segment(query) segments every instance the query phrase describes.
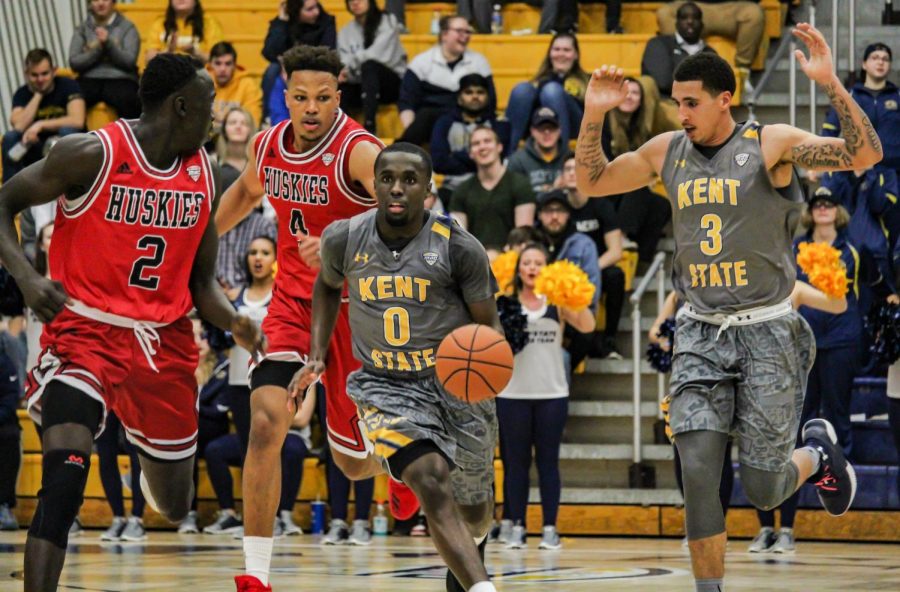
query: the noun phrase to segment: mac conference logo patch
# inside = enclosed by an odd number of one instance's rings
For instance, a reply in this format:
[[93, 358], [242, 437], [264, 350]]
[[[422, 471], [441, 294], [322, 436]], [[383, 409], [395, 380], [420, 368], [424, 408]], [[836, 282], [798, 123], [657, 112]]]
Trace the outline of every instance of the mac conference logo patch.
[[434, 252], [426, 252], [423, 254], [423, 258], [428, 265], [432, 266], [438, 261], [439, 257], [438, 253]]
[[747, 153], [740, 153], [735, 156], [735, 161], [738, 165], [742, 167], [748, 162], [750, 155]]

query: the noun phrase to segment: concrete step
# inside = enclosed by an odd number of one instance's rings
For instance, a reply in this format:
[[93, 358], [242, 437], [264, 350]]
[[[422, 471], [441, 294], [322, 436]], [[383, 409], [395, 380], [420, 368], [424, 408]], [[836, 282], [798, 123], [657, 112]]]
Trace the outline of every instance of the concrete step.
[[[563, 491], [570, 489], [626, 489], [630, 487], [629, 478], [629, 468], [632, 464], [630, 456], [624, 460], [560, 459], [560, 471]], [[644, 464], [654, 469], [657, 489], [673, 488], [677, 487], [674, 470], [674, 463], [669, 460], [645, 460]], [[532, 471], [532, 478], [531, 483], [538, 484], [536, 471]]]
[[[631, 374], [614, 374], [600, 375], [592, 373], [574, 375], [570, 391], [570, 397], [571, 401], [595, 402], [599, 401], [618, 402], [628, 402], [632, 401], [633, 383]], [[658, 400], [658, 382], [656, 376], [642, 376], [640, 388], [641, 400], [656, 405]], [[664, 392], [667, 390], [664, 382]]]
[[[609, 504], [632, 505], [664, 505], [679, 506], [683, 505], [683, 499], [680, 492], [677, 488], [653, 489], [599, 488], [563, 488], [561, 495], [561, 502], [565, 504]], [[540, 493], [538, 488], [531, 488], [529, 492], [529, 502], [534, 503], [540, 503]]]
[[[597, 401], [571, 401], [569, 404], [569, 417], [618, 418], [625, 417], [631, 418], [633, 414], [633, 406], [631, 402]], [[650, 402], [641, 403], [641, 417], [657, 417], [657, 409], [655, 404]]]
[[[633, 435], [633, 420], [630, 412], [628, 415], [614, 416], [569, 416], [566, 423], [563, 441], [569, 443], [591, 445], [598, 445], [631, 443]], [[657, 421], [656, 413], [651, 409], [658, 406], [648, 401], [645, 405], [647, 413], [641, 416], [641, 442], [645, 445], [654, 445], [654, 427]], [[621, 402], [621, 405], [630, 407], [630, 403]]]
[[[560, 460], [632, 460], [633, 445], [629, 444], [579, 444], [565, 443], [561, 445], [560, 454]], [[667, 445], [647, 444], [642, 447], [643, 458], [648, 461], [670, 461], [674, 459], [673, 446]]]

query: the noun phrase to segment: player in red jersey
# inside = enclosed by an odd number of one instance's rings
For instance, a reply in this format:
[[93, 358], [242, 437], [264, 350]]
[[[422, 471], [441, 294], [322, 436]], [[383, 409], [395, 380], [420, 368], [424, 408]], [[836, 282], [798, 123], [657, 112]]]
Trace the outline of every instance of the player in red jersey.
[[[265, 359], [251, 369], [251, 433], [243, 473], [244, 509], [244, 546], [247, 575], [236, 578], [239, 590], [267, 590], [274, 518], [280, 494], [280, 451], [293, 414], [287, 388], [294, 373], [305, 363], [310, 349], [312, 287], [319, 270], [319, 235], [331, 221], [350, 217], [374, 207], [374, 161], [384, 145], [339, 109], [338, 77], [343, 66], [336, 52], [323, 47], [300, 46], [285, 53], [282, 62], [289, 78], [285, 97], [291, 118], [257, 135], [248, 149], [248, 164], [240, 178], [227, 190], [215, 219], [220, 235], [236, 225], [266, 195], [278, 215], [278, 251], [279, 271], [263, 329], [270, 345]], [[345, 394], [346, 375], [360, 366], [352, 355], [348, 318], [344, 304], [329, 351], [329, 371], [323, 378], [326, 389], [328, 439], [335, 463], [351, 480], [365, 479], [383, 470], [372, 455], [354, 405]]]
[[[68, 531], [80, 508], [89, 470], [92, 440], [103, 430], [107, 410], [116, 412], [130, 441], [140, 449], [141, 485], [150, 504], [173, 522], [187, 515], [193, 494], [192, 473], [197, 436], [197, 385], [194, 374], [198, 356], [187, 314], [194, 305], [202, 317], [233, 333], [237, 342], [254, 351], [262, 336], [248, 318], [238, 316], [218, 286], [214, 275], [217, 244], [213, 216], [216, 181], [202, 146], [209, 133], [214, 86], [188, 57], [162, 54], [148, 64], [139, 87], [144, 112], [139, 120], [120, 120], [94, 133], [69, 136], [59, 142], [46, 158], [22, 171], [0, 189], [0, 257], [20, 286], [27, 304], [45, 324], [38, 365], [30, 371], [27, 384], [28, 410], [42, 429], [42, 486], [25, 548], [25, 591], [56, 591], [65, 556]], [[18, 211], [58, 199], [54, 245], [50, 253], [51, 281], [34, 272], [17, 241], [14, 219]]]

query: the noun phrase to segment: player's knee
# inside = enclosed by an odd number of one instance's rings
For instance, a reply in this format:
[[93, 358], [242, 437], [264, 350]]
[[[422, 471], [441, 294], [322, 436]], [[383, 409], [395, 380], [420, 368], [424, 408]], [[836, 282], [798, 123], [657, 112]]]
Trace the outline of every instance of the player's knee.
[[357, 481], [369, 478], [372, 476], [368, 461], [366, 460], [353, 458], [340, 454], [332, 454], [332, 460], [346, 477], [352, 481]]
[[785, 499], [785, 489], [781, 482], [784, 477], [779, 473], [742, 466], [740, 472], [742, 485], [748, 501], [760, 510], [770, 510], [779, 506]]
[[252, 412], [249, 442], [250, 447], [263, 449], [276, 448], [280, 451], [286, 436], [288, 424], [283, 419], [278, 417], [271, 410], [263, 409]]
[[160, 514], [170, 522], [180, 522], [187, 516], [190, 511], [194, 495], [194, 488], [192, 480], [186, 487], [182, 487], [168, 488], [158, 496], [154, 496]]
[[407, 467], [403, 474], [404, 481], [413, 489], [425, 506], [452, 496], [450, 485], [450, 477], [449, 468], [443, 458], [435, 456], [434, 458], [423, 457]]
[[90, 454], [78, 450], [58, 449], [45, 452], [42, 461], [42, 486], [38, 495], [39, 503], [29, 530], [29, 535], [49, 542], [58, 548], [65, 549], [68, 539], [68, 530], [76, 518], [83, 501], [83, 494], [88, 476], [90, 464]]

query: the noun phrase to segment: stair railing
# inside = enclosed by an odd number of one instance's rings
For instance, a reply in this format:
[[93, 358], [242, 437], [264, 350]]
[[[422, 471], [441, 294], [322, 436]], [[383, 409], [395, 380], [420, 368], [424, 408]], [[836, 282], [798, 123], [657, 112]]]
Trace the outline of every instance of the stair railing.
[[[632, 322], [633, 397], [633, 467], [639, 467], [643, 460], [641, 432], [641, 367], [643, 358], [641, 344], [642, 333], [640, 304], [642, 297], [655, 277], [658, 286], [657, 303], [657, 315], [662, 308], [665, 298], [665, 278], [664, 265], [666, 258], [665, 252], [661, 251], [656, 253], [647, 271], [629, 299], [632, 306], [631, 318]], [[664, 376], [660, 374], [658, 380], [658, 397], [660, 401], [664, 395]]]

